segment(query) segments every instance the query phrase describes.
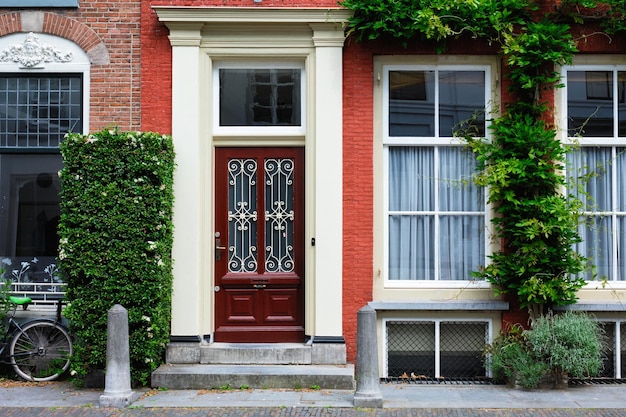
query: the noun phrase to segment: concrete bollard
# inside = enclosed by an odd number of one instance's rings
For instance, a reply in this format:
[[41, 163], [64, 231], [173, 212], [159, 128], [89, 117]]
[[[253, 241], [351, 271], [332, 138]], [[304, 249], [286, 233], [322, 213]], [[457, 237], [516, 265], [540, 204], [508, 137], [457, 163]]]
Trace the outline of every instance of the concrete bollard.
[[378, 360], [376, 317], [376, 311], [371, 307], [367, 305], [359, 310], [357, 314], [357, 352], [356, 375], [357, 388], [354, 397], [354, 405], [358, 407], [373, 408], [382, 408], [383, 404], [383, 400], [380, 386]]
[[105, 389], [103, 395], [100, 396], [100, 406], [121, 408], [126, 407], [139, 398], [140, 394], [131, 391], [130, 372], [128, 311], [118, 303], [108, 311], [107, 336], [107, 362], [105, 378]]

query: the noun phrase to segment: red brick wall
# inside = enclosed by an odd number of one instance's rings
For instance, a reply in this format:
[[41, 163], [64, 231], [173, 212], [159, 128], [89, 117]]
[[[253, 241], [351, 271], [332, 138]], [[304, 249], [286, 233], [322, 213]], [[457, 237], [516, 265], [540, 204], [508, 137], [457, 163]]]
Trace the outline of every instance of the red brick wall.
[[373, 128], [373, 55], [362, 45], [354, 45], [345, 49], [343, 74], [344, 80], [343, 141], [343, 191], [344, 195], [343, 218], [344, 225], [343, 238], [343, 328], [347, 346], [348, 361], [356, 361], [356, 323], [358, 310], [372, 300], [373, 272]]
[[142, 130], [171, 134], [172, 129], [172, 72], [171, 68], [172, 62], [171, 48], [168, 37], [169, 31], [158, 19], [150, 1], [143, 1], [142, 6], [142, 28], [141, 32], [142, 54]]
[[[108, 53], [108, 60], [93, 63], [91, 69], [90, 100], [90, 131], [100, 130], [106, 127], [117, 126], [124, 130], [141, 130], [140, 45], [140, 0], [96, 1], [81, 0], [78, 8], [48, 8], [39, 10], [31, 8], [21, 10], [9, 9], [0, 9], [0, 36], [28, 30], [22, 26], [21, 12], [42, 12], [44, 17], [42, 32], [63, 37], [73, 41], [81, 47], [85, 52], [94, 54], [100, 48]], [[102, 60], [102, 54], [97, 55]]]

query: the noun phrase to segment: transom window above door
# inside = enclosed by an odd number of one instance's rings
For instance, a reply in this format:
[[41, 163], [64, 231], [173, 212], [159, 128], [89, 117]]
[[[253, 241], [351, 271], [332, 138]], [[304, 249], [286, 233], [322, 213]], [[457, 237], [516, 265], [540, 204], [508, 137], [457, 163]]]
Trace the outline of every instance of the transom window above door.
[[304, 69], [299, 63], [289, 64], [282, 63], [275, 65], [247, 64], [225, 64], [217, 65], [214, 72], [214, 85], [219, 89], [219, 93], [214, 95], [214, 131], [218, 134], [287, 135], [304, 134], [304, 95]]

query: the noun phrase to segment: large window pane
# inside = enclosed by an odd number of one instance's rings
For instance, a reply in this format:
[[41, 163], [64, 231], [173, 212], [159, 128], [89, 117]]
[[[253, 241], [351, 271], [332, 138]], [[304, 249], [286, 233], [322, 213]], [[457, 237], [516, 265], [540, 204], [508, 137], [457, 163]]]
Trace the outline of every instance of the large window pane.
[[389, 76], [389, 136], [396, 137], [406, 136], [413, 137], [417, 136], [426, 137], [431, 137], [435, 135], [435, 78], [434, 71], [390, 71]]
[[484, 261], [485, 255], [483, 242], [485, 238], [485, 226], [483, 216], [456, 216], [442, 216], [440, 220], [440, 238], [438, 239], [440, 255], [441, 260], [440, 265], [439, 279], [444, 280], [472, 280], [472, 272], [478, 271], [481, 266], [484, 266]]
[[439, 170], [438, 181], [440, 209], [444, 211], [484, 211], [484, 199], [483, 188], [475, 185], [473, 177], [476, 172], [476, 161], [473, 153], [465, 148], [456, 146], [452, 147], [438, 147], [439, 161]]
[[220, 116], [220, 126], [301, 126], [301, 69], [219, 69], [220, 87], [219, 102]]
[[484, 111], [485, 105], [485, 73], [481, 71], [439, 71], [439, 137], [452, 137], [455, 129], [459, 124], [471, 120], [472, 134], [477, 137], [485, 137]]
[[0, 214], [0, 256], [8, 257], [27, 257], [56, 256], [58, 244], [57, 226], [60, 213], [59, 205], [60, 201], [58, 173], [62, 166], [61, 156], [57, 154], [48, 155], [16, 154], [0, 154], [0, 197], [1, 201]]
[[569, 152], [567, 158], [568, 162], [567, 164], [569, 175], [575, 183], [576, 186], [570, 191], [579, 199], [584, 203], [583, 210], [586, 211], [604, 212], [612, 210], [612, 170], [614, 166], [612, 162], [612, 149], [608, 147], [583, 147], [581, 149]]
[[611, 216], [586, 216], [583, 223], [579, 228], [579, 233], [583, 241], [575, 246], [576, 251], [589, 259], [595, 269], [594, 271], [588, 271], [585, 276], [585, 279], [592, 280], [594, 272], [599, 279], [603, 279], [616, 280], [612, 271], [613, 241], [613, 220]]
[[389, 278], [393, 280], [431, 280], [435, 278], [435, 266], [434, 247], [435, 243], [434, 222], [434, 216], [400, 215], [390, 215], [389, 220]]
[[569, 136], [581, 135], [587, 137], [614, 137], [613, 122], [613, 71], [567, 71], [567, 80], [568, 132]]
[[423, 147], [390, 147], [389, 152], [389, 211], [422, 211], [434, 209], [434, 149]]

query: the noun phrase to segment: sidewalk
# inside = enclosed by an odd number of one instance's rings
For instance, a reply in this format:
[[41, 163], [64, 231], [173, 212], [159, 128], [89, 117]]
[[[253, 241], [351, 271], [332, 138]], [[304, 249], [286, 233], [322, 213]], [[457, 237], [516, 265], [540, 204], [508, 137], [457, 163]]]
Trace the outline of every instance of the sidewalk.
[[[605, 410], [612, 409], [611, 415], [626, 415], [626, 385], [596, 385], [572, 386], [563, 390], [540, 390], [526, 391], [503, 386], [481, 385], [428, 385], [406, 384], [380, 384], [384, 402], [383, 409], [532, 409]], [[166, 408], [170, 409], [197, 408], [314, 408], [353, 409], [353, 390], [264, 390], [258, 389], [238, 390], [153, 390], [143, 389], [141, 398], [131, 405], [130, 409]], [[45, 407], [49, 408], [68, 407], [80, 407], [94, 410], [98, 408], [101, 390], [87, 389], [77, 389], [68, 381], [41, 384], [17, 383], [0, 389], [0, 410], [6, 407]], [[0, 412], [3, 416], [8, 414]]]

